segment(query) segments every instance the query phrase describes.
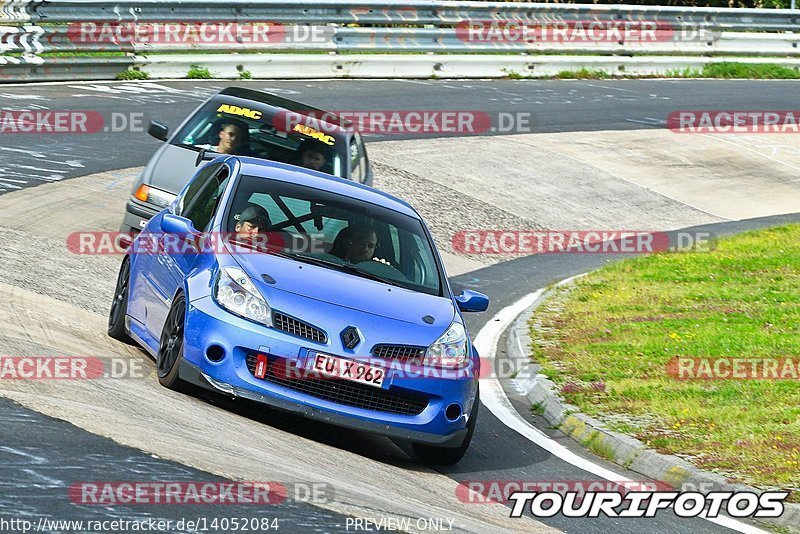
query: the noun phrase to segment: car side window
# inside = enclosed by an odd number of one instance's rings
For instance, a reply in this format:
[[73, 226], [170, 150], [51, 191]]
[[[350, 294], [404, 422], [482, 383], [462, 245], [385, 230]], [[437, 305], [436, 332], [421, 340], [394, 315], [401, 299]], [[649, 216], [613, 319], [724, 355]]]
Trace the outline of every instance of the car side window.
[[363, 183], [366, 178], [369, 165], [365, 146], [361, 134], [356, 133], [355, 138], [358, 146], [359, 162], [359, 172], [360, 174], [359, 181]]
[[415, 245], [414, 255], [415, 271], [422, 285], [430, 285], [434, 284], [437, 271], [434, 258], [429, 254], [424, 253], [430, 249], [423, 243], [422, 238], [418, 235], [413, 235], [413, 241]]
[[[205, 231], [212, 218], [228, 179], [228, 169], [223, 165], [216, 165], [209, 174], [198, 175], [188, 190], [186, 195], [181, 204], [182, 210], [180, 214], [191, 221], [196, 230]], [[192, 195], [188, 195], [191, 191]]]
[[194, 199], [204, 187], [208, 180], [219, 170], [221, 163], [214, 165], [209, 165], [201, 169], [191, 181], [188, 186], [184, 191], [177, 205], [176, 215], [184, 216], [185, 211], [192, 203]]
[[390, 237], [390, 245], [393, 251], [395, 259], [400, 257], [400, 239], [397, 227], [392, 225], [389, 229]]
[[360, 134], [356, 133], [350, 143], [349, 149], [349, 153], [351, 173], [351, 179], [358, 182], [363, 183], [366, 177], [368, 164], [367, 162], [365, 149], [363, 139]]

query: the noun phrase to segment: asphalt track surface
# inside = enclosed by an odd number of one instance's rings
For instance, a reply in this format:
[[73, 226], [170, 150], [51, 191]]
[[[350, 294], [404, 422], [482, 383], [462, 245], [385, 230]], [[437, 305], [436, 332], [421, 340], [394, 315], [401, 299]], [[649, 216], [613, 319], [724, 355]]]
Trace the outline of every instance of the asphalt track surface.
[[[791, 109], [795, 86], [779, 82], [680, 81], [558, 82], [251, 82], [249, 86], [283, 91], [285, 95], [328, 109], [467, 109], [495, 112], [531, 111], [535, 132], [603, 130], [661, 127], [668, 114], [678, 109], [753, 109], [753, 95], [758, 93], [759, 109]], [[0, 513], [25, 511], [30, 516], [44, 515], [60, 519], [95, 517], [131, 519], [151, 515], [183, 516], [183, 510], [128, 510], [124, 508], [78, 509], [64, 496], [64, 484], [90, 479], [123, 480], [154, 478], [180, 480], [215, 480], [219, 478], [121, 446], [69, 424], [31, 412], [5, 400], [0, 400], [0, 420], [5, 438], [0, 446]], [[72, 136], [56, 140], [46, 136], [14, 136], [0, 144], [0, 179], [16, 179], [10, 183], [22, 188], [54, 179], [64, 179], [100, 171], [143, 165], [158, 143], [140, 132], [108, 135]], [[187, 82], [157, 83], [172, 90], [141, 90], [142, 84], [65, 85], [4, 87], [0, 92], [2, 109], [26, 109], [32, 103], [48, 109], [96, 110], [102, 113], [139, 111], [173, 126], [203, 98], [222, 85]], [[455, 480], [523, 480], [527, 481], [594, 480], [598, 478], [550, 454], [511, 430], [484, 408], [469, 453], [458, 465], [439, 471]], [[596, 268], [620, 256], [598, 255], [551, 255], [522, 258], [453, 278], [454, 287], [470, 287], [489, 294], [492, 308], [486, 313], [466, 316], [473, 336], [499, 309], [552, 282]], [[728, 530], [701, 519], [679, 519], [666, 510], [653, 519], [571, 519], [558, 516], [541, 522], [568, 532], [719, 532]], [[341, 532], [343, 517], [308, 505], [297, 504], [267, 513], [285, 514], [287, 531], [314, 530], [326, 532]], [[707, 226], [718, 235], [798, 220], [797, 216], [781, 216], [762, 219]], [[507, 392], [522, 414], [541, 427], [514, 392]], [[47, 168], [59, 170], [47, 179], [31, 178], [33, 174]], [[581, 452], [571, 441], [541, 428], [570, 449]], [[592, 461], [620, 473], [623, 469], [592, 456]], [[203, 515], [236, 515], [226, 510], [204, 510]], [[626, 477], [641, 480], [635, 473], [626, 473]]]
[[[72, 503], [65, 495], [65, 488], [95, 481], [126, 481], [135, 473], [142, 480], [169, 483], [182, 482], [200, 485], [204, 483], [224, 483], [225, 479], [173, 462], [167, 461], [89, 433], [73, 425], [24, 408], [4, 398], [0, 398], [0, 423], [4, 435], [0, 451], [0, 517], [26, 519], [37, 525], [40, 518], [75, 521], [94, 521], [122, 520], [141, 522], [152, 520], [172, 521], [175, 526], [179, 520], [197, 521], [199, 517], [242, 518], [272, 521], [277, 519], [278, 532], [296, 533], [318, 532], [321, 524], [333, 530], [345, 530], [346, 517], [289, 498], [280, 503], [261, 506], [246, 504], [196, 505], [190, 504], [174, 505], [142, 504], [110, 506]], [[47, 531], [68, 530], [52, 524]]]

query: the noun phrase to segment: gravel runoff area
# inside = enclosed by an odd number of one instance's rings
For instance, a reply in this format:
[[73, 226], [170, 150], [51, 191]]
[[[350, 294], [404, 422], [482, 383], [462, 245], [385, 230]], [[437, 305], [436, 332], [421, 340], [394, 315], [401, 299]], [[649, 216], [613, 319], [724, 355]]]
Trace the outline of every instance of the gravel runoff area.
[[404, 199], [416, 209], [426, 222], [440, 251], [488, 265], [517, 257], [509, 254], [468, 254], [454, 249], [452, 241], [453, 234], [466, 229], [480, 229], [489, 226], [506, 230], [542, 230], [544, 226], [503, 209], [409, 171], [373, 161], [376, 176], [375, 186], [391, 194]]

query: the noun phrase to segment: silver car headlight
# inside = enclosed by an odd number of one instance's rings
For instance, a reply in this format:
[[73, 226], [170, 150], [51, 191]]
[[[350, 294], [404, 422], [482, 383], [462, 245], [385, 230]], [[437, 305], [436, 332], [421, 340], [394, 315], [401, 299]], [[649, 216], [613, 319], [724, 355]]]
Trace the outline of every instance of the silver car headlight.
[[133, 196], [137, 199], [143, 202], [148, 202], [160, 208], [165, 208], [169, 206], [176, 197], [176, 195], [153, 187], [147, 184], [142, 184], [135, 192]]
[[468, 359], [467, 350], [467, 344], [468, 340], [465, 328], [461, 323], [454, 322], [442, 336], [426, 350], [424, 365], [448, 368], [458, 368], [464, 366]]
[[226, 267], [221, 269], [214, 292], [214, 298], [219, 305], [234, 314], [252, 321], [268, 326], [272, 326], [271, 309], [265, 298], [261, 294], [243, 270], [237, 267]]

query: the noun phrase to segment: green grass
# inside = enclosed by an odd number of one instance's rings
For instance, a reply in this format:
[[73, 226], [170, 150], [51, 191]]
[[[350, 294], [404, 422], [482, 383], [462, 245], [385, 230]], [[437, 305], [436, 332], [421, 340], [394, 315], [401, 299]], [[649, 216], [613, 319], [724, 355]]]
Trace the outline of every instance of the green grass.
[[777, 64], [769, 63], [750, 64], [734, 62], [723, 62], [704, 65], [702, 69], [687, 68], [683, 70], [675, 70], [666, 72], [664, 77], [679, 78], [713, 78], [736, 79], [800, 79], [800, 71]]
[[195, 65], [191, 65], [189, 70], [186, 76], [187, 79], [211, 79], [214, 77], [211, 73], [208, 68]]
[[568, 70], [559, 72], [555, 77], [557, 79], [602, 79], [611, 78], [612, 74], [599, 70], [591, 70], [584, 67], [576, 71], [570, 71]]
[[789, 225], [718, 240], [715, 250], [660, 253], [612, 264], [577, 281], [574, 286], [555, 289], [550, 306], [539, 308], [534, 317], [543, 327], [531, 329], [534, 360], [542, 365], [544, 373], [558, 384], [563, 398], [589, 415], [605, 420], [611, 429], [632, 434], [662, 453], [687, 455], [695, 465], [724, 474], [731, 479], [762, 487], [800, 488], [800, 380], [676, 380], [667, 371], [667, 365], [675, 356], [702, 357], [800, 358], [800, 225]]
[[613, 461], [614, 457], [613, 449], [598, 438], [600, 438], [599, 432], [595, 432], [582, 444], [597, 455], [609, 461]]
[[767, 63], [759, 64], [750, 64], [731, 62], [725, 62], [705, 65], [702, 71], [702, 77], [714, 78], [759, 79], [800, 79], [800, 71], [780, 65]]
[[128, 69], [117, 74], [116, 77], [117, 80], [145, 80], [149, 79], [149, 74], [143, 71], [135, 69]]
[[558, 79], [596, 79], [619, 78], [713, 78], [736, 79], [800, 79], [800, 70], [790, 68], [777, 64], [768, 63], [750, 64], [731, 62], [706, 64], [702, 69], [694, 69], [690, 68], [669, 70], [660, 75], [634, 75], [623, 72], [614, 74], [599, 70], [593, 70], [583, 67], [576, 71], [561, 71], [554, 77]]
[[524, 75], [512, 69], [504, 68], [500, 70], [505, 73], [507, 79], [514, 80], [528, 79], [531, 76]]
[[702, 70], [694, 69], [687, 67], [682, 70], [678, 69], [666, 71], [664, 76], [668, 78], [700, 78], [704, 77]]
[[776, 534], [792, 534], [793, 531], [787, 527], [785, 527], [768, 522], [761, 523], [768, 528], [772, 532]]

